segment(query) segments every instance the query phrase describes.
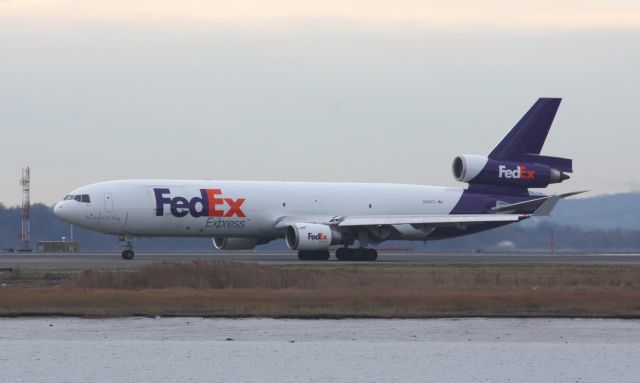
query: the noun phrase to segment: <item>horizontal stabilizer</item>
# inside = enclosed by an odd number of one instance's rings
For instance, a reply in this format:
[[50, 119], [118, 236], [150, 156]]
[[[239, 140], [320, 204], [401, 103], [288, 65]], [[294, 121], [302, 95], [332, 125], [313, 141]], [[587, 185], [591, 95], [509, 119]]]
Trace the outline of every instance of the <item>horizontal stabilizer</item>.
[[510, 204], [503, 204], [495, 207], [491, 209], [492, 212], [499, 213], [513, 213], [520, 209], [527, 208], [531, 208], [542, 204], [551, 197], [545, 196], [543, 197], [534, 199], [522, 202]]
[[532, 216], [549, 216], [555, 207], [557, 203], [561, 198], [559, 195], [555, 195], [550, 197], [534, 212]]
[[573, 173], [572, 164], [572, 160], [570, 159], [558, 157], [545, 156], [534, 154], [528, 153], [523, 155], [522, 160], [523, 162], [527, 162], [541, 164], [558, 170], [562, 172]]
[[493, 208], [491, 210], [496, 213], [514, 213], [523, 208], [531, 208], [539, 205], [539, 206], [532, 215], [537, 216], [550, 215], [558, 200], [565, 198], [586, 192], [587, 191], [579, 191], [575, 192], [571, 192], [552, 196], [546, 196], [530, 200], [517, 203], [501, 205]]

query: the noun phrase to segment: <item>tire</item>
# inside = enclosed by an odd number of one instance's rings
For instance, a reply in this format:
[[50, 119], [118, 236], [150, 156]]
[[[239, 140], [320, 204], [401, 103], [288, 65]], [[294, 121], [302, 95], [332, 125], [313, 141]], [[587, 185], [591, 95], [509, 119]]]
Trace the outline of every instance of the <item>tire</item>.
[[354, 249], [352, 250], [351, 259], [352, 261], [356, 261], [361, 262], [359, 261], [364, 261], [368, 258], [366, 257], [368, 249], [360, 247], [361, 248]]
[[132, 250], [123, 250], [121, 256], [122, 254], [122, 258], [126, 260], [130, 260], [133, 259], [135, 254], [134, 253]]
[[341, 261], [354, 261], [358, 262], [365, 261], [376, 261], [378, 254], [375, 249], [363, 248], [340, 248], [336, 250], [336, 258]]
[[329, 250], [319, 250], [321, 251], [316, 251], [315, 258], [313, 259], [321, 261], [326, 261], [330, 259], [330, 254]]
[[303, 260], [308, 261], [308, 260], [323, 261], [329, 260], [330, 256], [330, 252], [327, 250], [318, 250], [314, 251], [298, 251], [298, 256], [299, 260]]
[[378, 254], [376, 250], [374, 249], [366, 249], [365, 254], [365, 261], [369, 261], [372, 262], [377, 260]]
[[335, 253], [336, 259], [340, 261], [345, 261], [349, 260], [350, 254], [350, 249], [346, 248], [338, 248]]

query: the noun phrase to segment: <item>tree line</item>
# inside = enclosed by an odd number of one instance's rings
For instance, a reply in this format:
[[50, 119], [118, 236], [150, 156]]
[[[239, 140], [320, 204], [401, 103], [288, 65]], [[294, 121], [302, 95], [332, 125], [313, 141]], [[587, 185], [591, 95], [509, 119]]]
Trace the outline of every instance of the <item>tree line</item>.
[[[545, 250], [549, 249], [553, 238], [556, 250], [561, 251], [640, 251], [640, 230], [624, 228], [583, 228], [576, 224], [558, 224], [549, 219], [536, 224], [515, 224], [477, 234], [446, 240], [422, 242], [395, 241], [385, 242], [379, 247], [445, 251], [473, 251], [520, 250], [524, 251]], [[61, 221], [54, 215], [51, 207], [41, 204], [35, 204], [31, 210], [31, 238], [34, 249], [36, 241], [70, 239], [71, 233], [70, 225]], [[142, 238], [136, 240], [135, 245], [138, 250], [193, 251], [213, 251], [211, 240], [204, 238]], [[18, 207], [6, 207], [0, 203], [0, 249], [15, 249], [19, 247], [20, 213]], [[74, 226], [74, 239], [80, 242], [82, 251], [118, 251], [121, 245], [114, 236], [94, 232]], [[276, 250], [285, 248], [284, 241], [275, 241], [269, 244], [261, 246], [257, 250]]]

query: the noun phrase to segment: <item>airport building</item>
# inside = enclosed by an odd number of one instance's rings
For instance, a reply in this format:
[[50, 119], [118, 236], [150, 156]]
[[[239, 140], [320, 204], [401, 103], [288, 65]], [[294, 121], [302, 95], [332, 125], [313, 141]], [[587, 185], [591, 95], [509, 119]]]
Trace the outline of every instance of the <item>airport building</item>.
[[75, 241], [37, 241], [37, 252], [80, 252], [80, 246], [79, 242]]

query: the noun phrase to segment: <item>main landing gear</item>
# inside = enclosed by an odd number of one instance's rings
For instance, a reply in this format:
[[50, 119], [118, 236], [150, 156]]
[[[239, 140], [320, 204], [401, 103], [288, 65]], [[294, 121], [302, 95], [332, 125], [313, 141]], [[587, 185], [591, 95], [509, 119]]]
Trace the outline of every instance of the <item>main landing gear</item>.
[[[339, 261], [376, 261], [378, 256], [378, 252], [374, 249], [361, 247], [352, 249], [344, 247], [346, 248], [338, 248], [335, 253], [336, 257]], [[330, 259], [330, 252], [327, 250], [317, 250], [315, 251], [298, 251], [298, 257], [300, 260], [313, 261], [325, 261]]]
[[130, 260], [134, 258], [135, 253], [134, 253], [132, 244], [134, 239], [128, 236], [122, 236], [118, 239], [123, 242], [124, 242], [123, 246], [123, 250], [121, 254], [123, 259], [128, 260]]
[[330, 252], [327, 250], [317, 250], [313, 251], [298, 251], [298, 258], [301, 260], [309, 260], [324, 261], [329, 260], [330, 256]]
[[352, 249], [344, 247], [345, 248], [338, 248], [336, 251], [336, 258], [341, 261], [376, 261], [378, 256], [376, 249], [361, 247]]

